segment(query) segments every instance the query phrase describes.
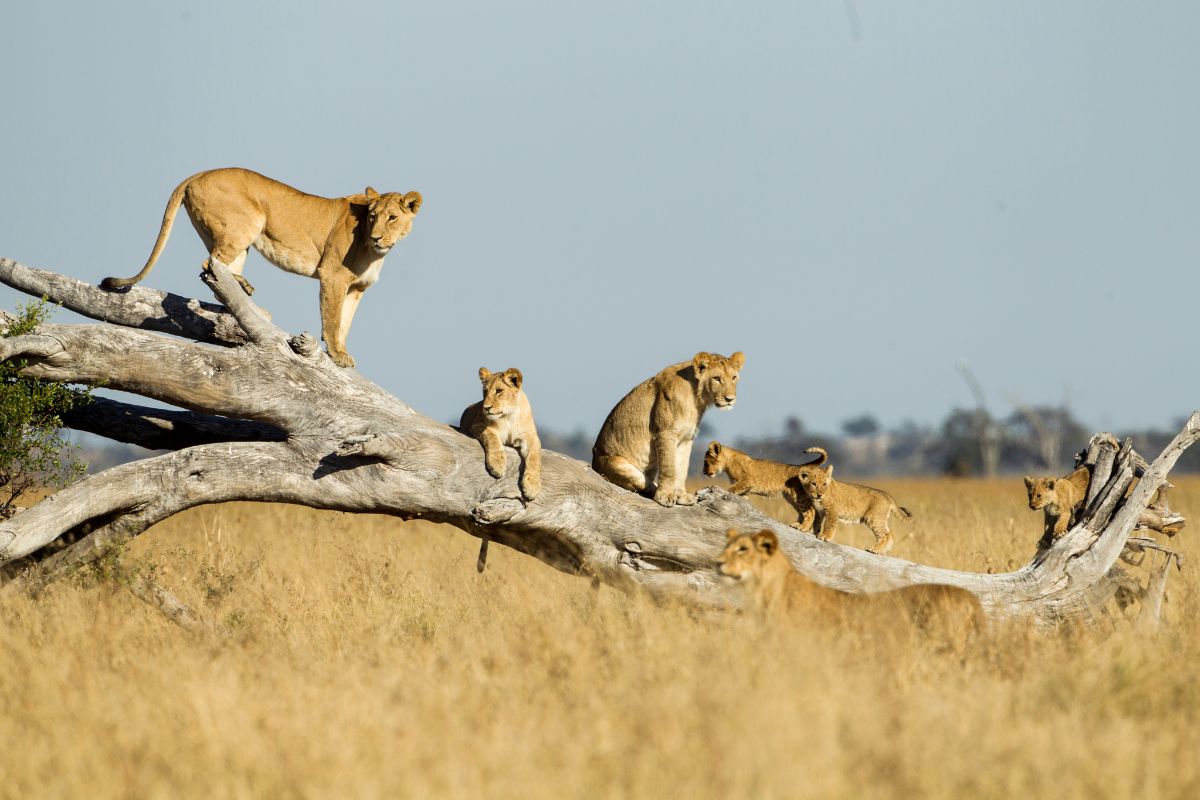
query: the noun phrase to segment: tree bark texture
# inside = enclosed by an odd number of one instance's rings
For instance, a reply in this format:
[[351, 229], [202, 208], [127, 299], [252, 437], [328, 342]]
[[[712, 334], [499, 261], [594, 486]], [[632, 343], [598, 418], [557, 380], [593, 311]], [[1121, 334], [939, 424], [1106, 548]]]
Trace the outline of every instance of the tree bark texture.
[[[543, 488], [535, 503], [523, 502], [517, 483], [520, 459], [511, 453], [503, 479], [488, 476], [479, 442], [419, 413], [351, 369], [338, 368], [307, 334], [292, 337], [269, 322], [218, 262], [206, 277], [221, 306], [138, 287], [111, 293], [61, 275], [0, 259], [0, 281], [99, 320], [100, 324], [45, 324], [29, 335], [0, 339], [0, 360], [24, 359], [24, 376], [88, 384], [134, 393], [184, 409], [167, 411], [103, 399], [71, 412], [70, 426], [168, 452], [87, 476], [0, 525], [0, 566], [31, 558], [68, 532], [79, 541], [41, 560], [3, 588], [33, 590], [126, 542], [160, 520], [193, 506], [234, 500], [269, 501], [450, 523], [474, 536], [518, 550], [565, 572], [704, 606], [731, 607], [741, 603], [736, 588], [721, 583], [714, 567], [729, 530], [773, 529], [798, 571], [824, 585], [850, 592], [869, 592], [922, 583], [950, 584], [972, 591], [993, 618], [1029, 617], [1044, 625], [1068, 618], [1092, 621], [1118, 586], [1116, 562], [1178, 456], [1200, 436], [1200, 413], [1194, 414], [1164, 452], [1150, 464], [1108, 436], [1097, 436], [1085, 456], [1094, 472], [1086, 509], [1073, 527], [1014, 573], [984, 574], [935, 568], [816, 539], [763, 515], [743, 499], [717, 488], [701, 490], [696, 506], [665, 507], [607, 482], [582, 462], [546, 451], [542, 463]], [[1148, 513], [1178, 523], [1182, 519], [1163, 507]], [[1139, 485], [1125, 497], [1135, 472], [1142, 473]]]

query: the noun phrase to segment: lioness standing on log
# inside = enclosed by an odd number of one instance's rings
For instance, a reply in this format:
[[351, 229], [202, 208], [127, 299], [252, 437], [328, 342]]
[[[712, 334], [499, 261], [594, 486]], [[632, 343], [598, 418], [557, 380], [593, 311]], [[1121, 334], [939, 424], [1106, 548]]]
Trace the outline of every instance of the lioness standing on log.
[[254, 172], [236, 167], [199, 172], [183, 181], [172, 193], [166, 208], [157, 241], [145, 266], [137, 275], [126, 279], [107, 277], [101, 283], [102, 288], [113, 289], [134, 285], [149, 274], [164, 248], [180, 205], [184, 207], [211, 257], [226, 266], [249, 294], [254, 289], [241, 275], [248, 250], [252, 246], [270, 262], [287, 271], [319, 279], [322, 336], [336, 365], [353, 368], [355, 361], [345, 349], [345, 341], [362, 294], [377, 281], [384, 258], [395, 243], [407, 237], [423, 199], [418, 192], [380, 194], [368, 186], [363, 194], [327, 199], [308, 194]]
[[634, 492], [651, 493], [654, 500], [664, 506], [695, 504], [695, 496], [687, 492], [685, 484], [693, 441], [705, 410], [712, 404], [723, 410], [732, 408], [735, 402], [739, 373], [744, 364], [744, 354], [739, 351], [728, 357], [704, 352], [697, 353], [692, 360], [667, 367], [629, 392], [608, 415], [593, 447], [593, 469], [612, 483]]

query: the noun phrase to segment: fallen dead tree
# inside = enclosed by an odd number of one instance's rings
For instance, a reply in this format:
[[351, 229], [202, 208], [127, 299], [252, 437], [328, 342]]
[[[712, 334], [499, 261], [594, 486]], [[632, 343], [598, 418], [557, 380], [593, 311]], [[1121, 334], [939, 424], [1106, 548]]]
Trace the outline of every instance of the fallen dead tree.
[[[140, 287], [114, 294], [58, 274], [0, 259], [0, 282], [49, 299], [104, 324], [44, 324], [34, 333], [0, 340], [0, 360], [25, 359], [24, 376], [91, 384], [138, 394], [185, 409], [165, 411], [104, 399], [71, 412], [69, 425], [120, 441], [173, 451], [89, 475], [0, 525], [0, 564], [28, 564], [3, 590], [36, 592], [50, 582], [113, 551], [155, 523], [191, 506], [235, 500], [269, 501], [450, 523], [474, 536], [518, 550], [570, 574], [706, 606], [726, 607], [738, 601], [713, 568], [728, 529], [773, 529], [798, 570], [821, 584], [851, 592], [867, 592], [920, 583], [944, 583], [970, 590], [993, 618], [1027, 617], [1047, 625], [1066, 619], [1094, 622], [1113, 595], [1131, 590], [1129, 577], [1118, 564], [1139, 521], [1160, 529], [1183, 520], [1164, 506], [1148, 508], [1151, 498], [1183, 451], [1200, 436], [1200, 413], [1194, 414], [1164, 452], [1147, 465], [1130, 447], [1099, 434], [1084, 456], [1093, 472], [1086, 508], [1073, 528], [1014, 573], [982, 574], [929, 567], [815, 539], [768, 518], [742, 499], [719, 489], [703, 490], [696, 506], [667, 508], [608, 483], [583, 463], [552, 452], [543, 454], [543, 489], [536, 502], [523, 503], [516, 481], [520, 458], [510, 457], [506, 476], [494, 481], [484, 469], [480, 443], [415, 411], [359, 374], [336, 366], [310, 335], [290, 336], [267, 320], [219, 263], [205, 278], [224, 307]], [[1160, 605], [1165, 566], [1152, 579], [1146, 609]], [[76, 541], [46, 558], [44, 549], [66, 535]], [[143, 587], [146, 592], [169, 606], [173, 598], [159, 586]], [[1125, 496], [1136, 474], [1141, 482]]]

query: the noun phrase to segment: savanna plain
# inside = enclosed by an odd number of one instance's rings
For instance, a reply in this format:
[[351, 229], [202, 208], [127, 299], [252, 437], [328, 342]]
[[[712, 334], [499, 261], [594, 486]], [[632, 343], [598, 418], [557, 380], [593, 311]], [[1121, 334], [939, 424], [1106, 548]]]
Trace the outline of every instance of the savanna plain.
[[[699, 614], [569, 577], [525, 556], [494, 546], [485, 573], [475, 573], [476, 540], [450, 527], [278, 505], [234, 504], [196, 508], [158, 525], [129, 546], [124, 562], [151, 573], [215, 625], [215, 632], [191, 635], [97, 570], [80, 574], [33, 600], [17, 597], [0, 600], [0, 793], [5, 797], [856, 797], [1199, 797], [1200, 788], [1200, 593], [1197, 589], [1200, 478], [1178, 476], [1171, 503], [1192, 522], [1172, 543], [1185, 555], [1185, 568], [1170, 577], [1163, 624], [1157, 633], [1137, 633], [1113, 604], [1110, 624], [1093, 629], [1036, 633], [1023, 624], [994, 625], [964, 650], [902, 630], [832, 631], [804, 624], [765, 625], [734, 615]], [[1028, 511], [1021, 480], [877, 480], [915, 513], [913, 522], [895, 522], [897, 557], [959, 569], [1005, 571], [1026, 563], [1041, 532], [1041, 513]], [[860, 548], [872, 540], [867, 529], [853, 525], [838, 538]], [[787, 506], [760, 501], [786, 520]]]

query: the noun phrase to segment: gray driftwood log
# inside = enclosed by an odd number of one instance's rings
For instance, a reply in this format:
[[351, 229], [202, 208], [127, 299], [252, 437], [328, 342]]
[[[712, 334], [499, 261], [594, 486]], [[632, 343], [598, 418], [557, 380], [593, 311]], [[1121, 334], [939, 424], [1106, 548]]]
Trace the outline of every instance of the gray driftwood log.
[[[1093, 621], [1110, 598], [1130, 582], [1117, 563], [1139, 521], [1180, 522], [1166, 507], [1146, 508], [1181, 453], [1200, 436], [1200, 413], [1193, 414], [1175, 440], [1150, 465], [1108, 436], [1096, 436], [1086, 456], [1095, 471], [1086, 510], [1074, 526], [1015, 573], [981, 574], [930, 567], [815, 539], [768, 518], [742, 499], [719, 489], [702, 490], [696, 506], [667, 508], [608, 483], [583, 463], [548, 451], [543, 460], [543, 490], [535, 503], [523, 503], [517, 485], [518, 458], [510, 455], [506, 477], [494, 481], [485, 470], [480, 443], [421, 414], [351, 369], [338, 368], [308, 334], [292, 337], [269, 322], [219, 264], [205, 278], [224, 307], [140, 287], [114, 294], [58, 274], [0, 259], [0, 282], [49, 299], [106, 324], [43, 324], [35, 333], [0, 340], [0, 360], [25, 359], [25, 376], [107, 386], [187, 409], [164, 411], [104, 399], [72, 413], [69, 424], [110, 438], [172, 451], [83, 478], [0, 525], [0, 566], [34, 558], [66, 533], [77, 541], [34, 563], [3, 589], [32, 591], [119, 546], [166, 517], [192, 506], [234, 500], [269, 501], [450, 523], [474, 536], [518, 550], [563, 571], [624, 588], [640, 586], [654, 595], [719, 608], [739, 603], [734, 591], [719, 581], [714, 565], [729, 529], [773, 529], [799, 571], [825, 585], [852, 592], [867, 592], [920, 583], [944, 583], [966, 588], [994, 618], [1029, 617], [1045, 625], [1069, 618]], [[1142, 474], [1140, 485], [1125, 497], [1135, 471]]]

